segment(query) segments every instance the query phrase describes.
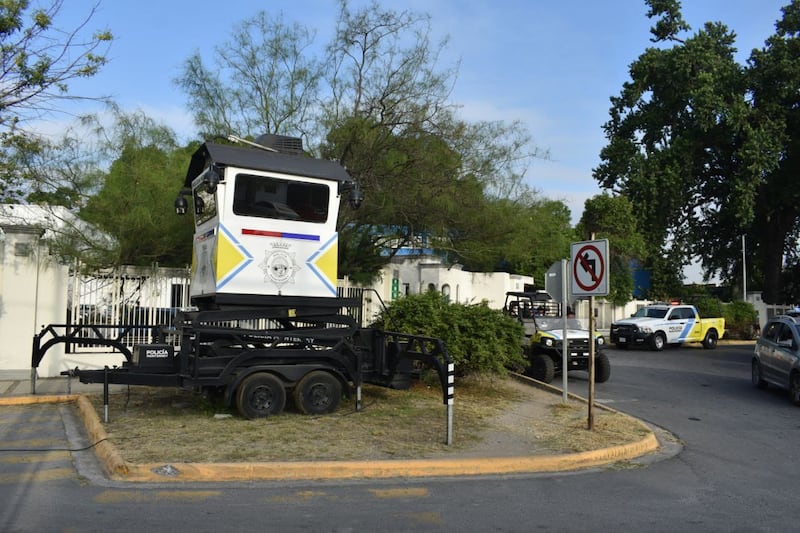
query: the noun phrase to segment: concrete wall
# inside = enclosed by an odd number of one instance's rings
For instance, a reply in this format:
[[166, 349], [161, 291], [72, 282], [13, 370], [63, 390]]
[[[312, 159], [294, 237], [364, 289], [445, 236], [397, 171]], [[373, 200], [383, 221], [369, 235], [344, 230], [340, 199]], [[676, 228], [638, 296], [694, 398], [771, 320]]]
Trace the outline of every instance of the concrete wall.
[[[3, 226], [0, 241], [0, 340], [0, 370], [9, 375], [30, 376], [32, 341], [33, 337], [45, 324], [65, 322], [67, 305], [68, 267], [60, 264], [49, 254], [48, 249], [41, 241], [42, 231], [34, 227], [16, 226]], [[64, 354], [63, 345], [53, 348], [40, 369], [40, 375], [48, 376], [57, 375], [62, 370], [61, 363]]]

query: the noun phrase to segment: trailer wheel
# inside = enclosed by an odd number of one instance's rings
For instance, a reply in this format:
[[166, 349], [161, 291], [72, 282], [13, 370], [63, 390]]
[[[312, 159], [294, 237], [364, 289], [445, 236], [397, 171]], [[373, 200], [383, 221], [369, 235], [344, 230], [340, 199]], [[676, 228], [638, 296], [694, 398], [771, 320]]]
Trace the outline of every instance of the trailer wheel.
[[296, 406], [302, 413], [315, 415], [331, 413], [338, 407], [341, 398], [342, 388], [341, 384], [337, 378], [328, 372], [324, 371], [312, 371], [305, 375], [295, 387], [293, 395]]
[[239, 386], [237, 397], [237, 407], [241, 415], [248, 419], [262, 418], [278, 414], [283, 410], [286, 400], [286, 394], [283, 384], [276, 376], [263, 372], [249, 375]]

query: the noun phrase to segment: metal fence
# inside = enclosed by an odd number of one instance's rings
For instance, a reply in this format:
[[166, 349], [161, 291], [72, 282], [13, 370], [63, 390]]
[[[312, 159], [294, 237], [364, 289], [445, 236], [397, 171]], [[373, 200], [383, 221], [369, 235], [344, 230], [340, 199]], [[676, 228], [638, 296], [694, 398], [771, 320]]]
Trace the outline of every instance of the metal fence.
[[[152, 326], [171, 326], [177, 310], [189, 308], [189, 269], [173, 269], [153, 267], [136, 267], [126, 266], [86, 275], [76, 267], [71, 274], [68, 297], [67, 325], [98, 325], [97, 333], [107, 338], [119, 338], [128, 346], [150, 342]], [[95, 351], [109, 351], [106, 347], [93, 346], [89, 343], [73, 343], [67, 346], [68, 353], [83, 353]], [[143, 326], [124, 331], [118, 325], [134, 325]], [[87, 335], [93, 335], [92, 330], [87, 330]]]
[[[128, 347], [151, 342], [153, 329], [160, 326], [173, 327], [177, 311], [190, 309], [191, 303], [189, 297], [190, 271], [185, 269], [127, 266], [89, 274], [81, 273], [77, 265], [71, 274], [69, 286], [67, 318], [67, 326], [92, 325], [97, 327], [81, 329], [82, 334], [94, 338], [99, 337], [117, 339]], [[363, 288], [343, 284], [338, 290], [338, 296], [359, 302], [346, 308], [344, 312], [358, 324], [363, 326], [370, 318], [369, 308], [365, 314], [365, 292]], [[105, 353], [109, 351], [109, 347], [76, 341], [66, 345], [67, 353]], [[255, 329], [269, 328], [271, 324], [261, 321], [238, 325]], [[138, 327], [121, 329], [121, 325]], [[177, 342], [177, 337], [168, 337]]]

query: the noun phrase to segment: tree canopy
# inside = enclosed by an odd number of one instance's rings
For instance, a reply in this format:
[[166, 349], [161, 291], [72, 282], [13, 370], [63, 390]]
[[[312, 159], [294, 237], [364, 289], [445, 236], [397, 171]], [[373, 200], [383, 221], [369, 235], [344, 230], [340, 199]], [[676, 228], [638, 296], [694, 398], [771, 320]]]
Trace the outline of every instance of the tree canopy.
[[31, 169], [32, 158], [49, 153], [49, 149], [38, 145], [42, 141], [25, 130], [26, 122], [59, 111], [59, 102], [88, 97], [74, 94], [69, 91], [69, 82], [78, 78], [94, 76], [106, 62], [105, 52], [113, 37], [108, 30], [89, 32], [86, 28], [95, 11], [93, 8], [75, 28], [59, 28], [56, 21], [63, 6], [63, 0], [53, 0], [40, 7], [31, 7], [29, 0], [6, 0], [0, 4], [0, 105], [0, 197], [5, 201], [19, 201], [30, 191], [27, 171]]
[[610, 120], [603, 126], [609, 143], [601, 152], [601, 163], [593, 172], [600, 185], [630, 199], [647, 248], [647, 267], [653, 272], [651, 294], [656, 297], [670, 296], [680, 287], [682, 267], [698, 256], [709, 276], [718, 273], [729, 283], [741, 278], [740, 235], [747, 234], [750, 241], [751, 289], [763, 284], [753, 276], [762, 273], [765, 301], [776, 302], [782, 299], [779, 288], [783, 253], [789, 248], [796, 249], [798, 217], [797, 187], [786, 187], [794, 160], [792, 116], [796, 111], [798, 47], [795, 43], [800, 2], [794, 0], [784, 8], [778, 31], [762, 50], [754, 50], [746, 67], [735, 62], [735, 34], [720, 22], [708, 22], [695, 33], [683, 19], [678, 0], [647, 0], [649, 18], [655, 18], [652, 41], [657, 45], [647, 49], [630, 67], [630, 77], [618, 96], [611, 98]]
[[[198, 128], [207, 136], [226, 137], [231, 134], [253, 138], [264, 132], [303, 136], [307, 150], [317, 156], [340, 161], [365, 191], [366, 200], [358, 211], [345, 209], [339, 220], [340, 272], [360, 281], [372, 278], [400, 248], [411, 245], [437, 248], [451, 261], [477, 268], [495, 268], [502, 264], [515, 268], [531, 268], [538, 247], [519, 234], [532, 226], [518, 223], [542, 204], [537, 193], [523, 182], [530, 160], [547, 155], [533, 146], [529, 132], [519, 122], [467, 122], [459, 118], [457, 106], [449, 100], [458, 65], [442, 66], [439, 61], [448, 40], [433, 43], [429, 15], [406, 10], [396, 11], [383, 8], [376, 2], [354, 11], [342, 0], [335, 32], [320, 58], [312, 53], [313, 32], [298, 24], [287, 24], [282, 17], [260, 13], [243, 23], [233, 40], [218, 47], [211, 69], [197, 53], [187, 60], [177, 82], [186, 91]], [[527, 259], [518, 259], [520, 251], [509, 252], [508, 248], [523, 242]], [[570, 231], [556, 223], [552, 229]]]

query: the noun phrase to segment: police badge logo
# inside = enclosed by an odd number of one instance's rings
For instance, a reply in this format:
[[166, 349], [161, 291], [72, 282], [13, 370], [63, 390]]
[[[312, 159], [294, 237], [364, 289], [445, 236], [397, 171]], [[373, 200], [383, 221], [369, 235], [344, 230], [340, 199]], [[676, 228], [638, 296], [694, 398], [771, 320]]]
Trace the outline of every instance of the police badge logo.
[[300, 269], [295, 260], [295, 253], [289, 251], [289, 246], [284, 243], [275, 243], [272, 245], [273, 251], [265, 251], [265, 259], [261, 262], [259, 266], [263, 271], [265, 276], [264, 281], [274, 283], [279, 290], [288, 283], [294, 283], [294, 276]]

